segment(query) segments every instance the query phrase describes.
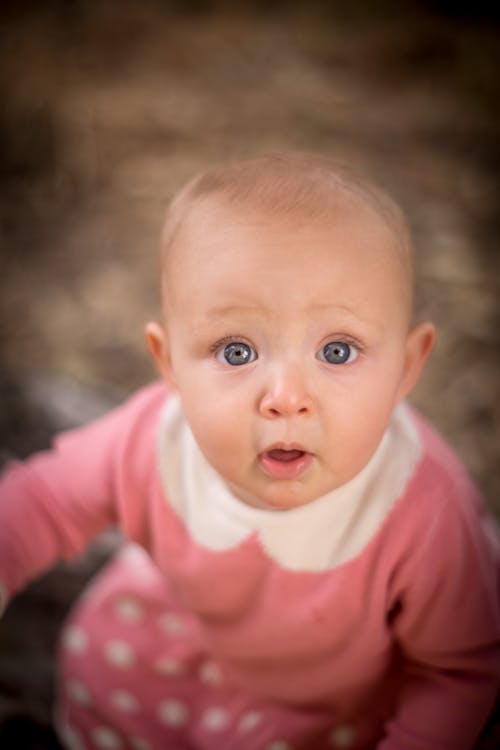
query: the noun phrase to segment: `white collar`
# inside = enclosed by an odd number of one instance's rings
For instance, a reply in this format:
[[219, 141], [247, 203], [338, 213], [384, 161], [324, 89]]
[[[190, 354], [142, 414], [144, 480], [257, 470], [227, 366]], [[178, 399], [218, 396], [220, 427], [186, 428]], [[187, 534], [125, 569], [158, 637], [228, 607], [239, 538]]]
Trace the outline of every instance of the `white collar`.
[[404, 490], [420, 458], [421, 448], [418, 436], [407, 407], [403, 405], [396, 408], [384, 437], [368, 464], [351, 480], [341, 487], [306, 505], [284, 511], [274, 511], [258, 509], [245, 504], [233, 495], [223, 480], [208, 463], [199, 448], [188, 425], [177, 396], [169, 396], [162, 414], [159, 433], [159, 468], [166, 500], [182, 519], [197, 544], [213, 551], [221, 551], [233, 548], [255, 533], [267, 555], [281, 566], [290, 570], [323, 571], [331, 569], [357, 556], [374, 535]]

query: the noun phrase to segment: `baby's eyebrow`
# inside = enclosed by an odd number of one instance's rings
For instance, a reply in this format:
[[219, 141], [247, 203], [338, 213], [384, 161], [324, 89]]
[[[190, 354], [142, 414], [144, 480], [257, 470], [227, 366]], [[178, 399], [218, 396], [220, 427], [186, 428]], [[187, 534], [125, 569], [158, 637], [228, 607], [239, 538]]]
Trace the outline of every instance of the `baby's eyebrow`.
[[[306, 315], [316, 315], [323, 318], [329, 315], [335, 318], [335, 325], [355, 325], [368, 333], [377, 327], [373, 318], [361, 316], [347, 306], [332, 302], [314, 302], [303, 309]], [[208, 319], [212, 321], [219, 319], [224, 322], [231, 318], [258, 318], [262, 320], [269, 320], [276, 316], [276, 311], [268, 311], [265, 306], [254, 304], [231, 303], [227, 304], [215, 305], [208, 309], [203, 322], [206, 323]]]
[[347, 305], [345, 305], [333, 302], [313, 302], [304, 310], [308, 313], [329, 314], [342, 317], [348, 322], [350, 321], [363, 324], [370, 327], [374, 325], [374, 321], [372, 316], [364, 316], [357, 312]]
[[239, 314], [247, 314], [258, 315], [262, 317], [266, 317], [266, 311], [262, 306], [258, 305], [226, 304], [228, 305], [217, 305], [208, 309], [207, 314], [210, 316], [224, 318], [230, 315]]
[[320, 312], [327, 311], [343, 312], [349, 315], [353, 316], [355, 315], [349, 306], [340, 304], [333, 302], [314, 302], [307, 306], [307, 312], [313, 312], [318, 311]]

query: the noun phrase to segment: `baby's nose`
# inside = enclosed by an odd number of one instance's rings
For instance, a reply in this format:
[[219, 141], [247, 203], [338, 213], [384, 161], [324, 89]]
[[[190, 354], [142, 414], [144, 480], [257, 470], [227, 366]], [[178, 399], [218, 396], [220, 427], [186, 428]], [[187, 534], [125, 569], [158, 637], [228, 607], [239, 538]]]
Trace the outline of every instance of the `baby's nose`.
[[297, 415], [306, 415], [311, 413], [313, 408], [313, 402], [304, 377], [297, 371], [289, 370], [285, 371], [280, 370], [271, 377], [260, 400], [259, 411], [265, 418], [287, 417]]

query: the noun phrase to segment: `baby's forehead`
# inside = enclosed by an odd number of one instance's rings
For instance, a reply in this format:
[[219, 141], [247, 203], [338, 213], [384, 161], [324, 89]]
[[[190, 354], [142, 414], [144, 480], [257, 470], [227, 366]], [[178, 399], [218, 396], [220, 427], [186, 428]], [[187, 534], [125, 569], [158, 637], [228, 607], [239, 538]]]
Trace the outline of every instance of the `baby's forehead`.
[[396, 253], [403, 265], [411, 265], [411, 243], [404, 219], [384, 205], [363, 195], [342, 191], [321, 201], [297, 204], [293, 208], [288, 206], [273, 206], [268, 203], [252, 200], [253, 196], [230, 201], [225, 194], [212, 194], [187, 198], [170, 209], [165, 222], [162, 237], [162, 253], [164, 264], [177, 251], [186, 252], [184, 240], [202, 226], [204, 232], [218, 233], [235, 226], [244, 228], [253, 224], [267, 225], [279, 233], [280, 227], [285, 234], [292, 228], [301, 229], [306, 228], [313, 232], [316, 228], [328, 233], [328, 228], [335, 230], [340, 223], [366, 227], [368, 231], [385, 234], [387, 251]]
[[[162, 239], [163, 282], [178, 258], [188, 253], [194, 256], [206, 251], [205, 237], [212, 232], [219, 233], [237, 225], [243, 228], [256, 221], [266, 222], [277, 232], [281, 226], [287, 233], [291, 227], [315, 229], [333, 227], [340, 221], [355, 228], [365, 226], [367, 233], [384, 234], [384, 242], [374, 243], [374, 253], [391, 255], [401, 269], [400, 280], [408, 289], [408, 299], [412, 297], [412, 248], [409, 230], [404, 215], [392, 198], [369, 180], [331, 164], [329, 160], [320, 159], [319, 164], [307, 157], [274, 159], [268, 157], [210, 170], [191, 181], [172, 203], [167, 213]], [[193, 241], [186, 243], [186, 237], [201, 238], [199, 249]]]
[[338, 285], [348, 269], [349, 281], [342, 288], [342, 303], [355, 310], [360, 305], [366, 307], [367, 300], [387, 296], [400, 301], [397, 313], [407, 318], [411, 317], [412, 295], [409, 273], [400, 259], [392, 237], [382, 225], [362, 227], [355, 210], [340, 230], [333, 219], [316, 219], [307, 223], [295, 216], [267, 216], [249, 209], [245, 212], [211, 201], [193, 212], [171, 247], [163, 278], [163, 305], [167, 318], [176, 310], [189, 307], [202, 287], [204, 296], [210, 295], [220, 305], [229, 305], [227, 298], [232, 300], [231, 305], [242, 304], [241, 300], [251, 300], [254, 310], [261, 305], [271, 311], [274, 298], [269, 296], [270, 289], [287, 288], [294, 299], [306, 310], [322, 308], [327, 300], [338, 299]]
[[372, 181], [363, 175], [354, 172], [326, 157], [318, 155], [292, 153], [288, 154], [266, 155], [209, 169], [190, 181], [172, 202], [167, 213], [163, 235], [163, 244], [168, 246], [180, 225], [209, 204], [223, 204], [231, 212], [261, 212], [269, 217], [294, 220], [306, 219], [311, 220], [324, 219], [342, 212], [359, 212], [359, 220], [377, 220], [383, 222], [394, 234], [397, 239], [406, 239], [408, 232], [405, 217], [396, 202]]

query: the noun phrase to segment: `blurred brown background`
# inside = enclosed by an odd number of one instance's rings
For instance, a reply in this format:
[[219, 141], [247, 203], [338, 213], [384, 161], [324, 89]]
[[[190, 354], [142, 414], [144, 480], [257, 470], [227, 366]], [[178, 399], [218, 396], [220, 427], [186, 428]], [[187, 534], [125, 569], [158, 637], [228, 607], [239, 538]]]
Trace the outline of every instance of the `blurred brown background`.
[[[500, 88], [499, 83], [499, 13], [482, 1], [330, 2], [179, 0], [68, 0], [4, 2], [0, 10], [0, 459], [26, 454], [47, 444], [53, 431], [92, 418], [155, 375], [143, 345], [143, 323], [158, 311], [156, 253], [162, 213], [169, 197], [197, 170], [216, 161], [271, 149], [294, 148], [322, 151], [367, 170], [403, 204], [413, 224], [418, 250], [419, 313], [433, 318], [439, 329], [438, 346], [413, 400], [455, 446], [483, 490], [488, 505], [500, 516], [499, 239], [498, 201]], [[115, 538], [108, 536], [82, 561], [53, 573], [12, 604], [0, 628], [0, 720], [20, 711], [42, 722], [49, 717], [51, 654], [60, 618], [90, 571], [103, 560]], [[29, 738], [11, 747], [36, 747]]]

